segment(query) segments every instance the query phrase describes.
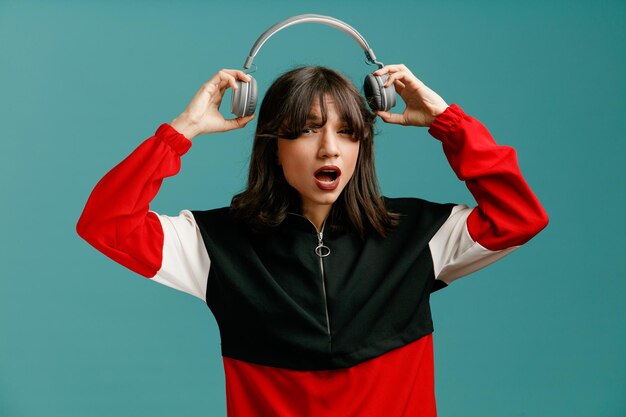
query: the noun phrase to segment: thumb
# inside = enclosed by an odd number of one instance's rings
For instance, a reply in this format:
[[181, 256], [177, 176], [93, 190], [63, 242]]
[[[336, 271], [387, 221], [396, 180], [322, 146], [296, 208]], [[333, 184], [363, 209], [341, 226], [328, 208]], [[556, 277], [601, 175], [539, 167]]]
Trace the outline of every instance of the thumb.
[[382, 118], [386, 123], [399, 124], [403, 124], [404, 122], [404, 118], [402, 114], [391, 113], [386, 111], [377, 111], [376, 114]]
[[231, 130], [245, 127], [249, 121], [250, 122], [255, 116], [255, 114], [250, 114], [252, 115], [237, 118], [229, 119], [226, 120], [228, 128], [228, 130]]

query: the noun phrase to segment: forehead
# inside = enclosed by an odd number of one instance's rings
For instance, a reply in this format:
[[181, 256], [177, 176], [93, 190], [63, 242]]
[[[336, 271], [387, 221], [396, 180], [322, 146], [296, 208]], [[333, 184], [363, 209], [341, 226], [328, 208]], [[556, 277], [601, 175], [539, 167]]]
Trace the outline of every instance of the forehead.
[[[326, 96], [324, 100], [324, 108], [327, 119], [336, 119], [345, 122], [345, 118], [341, 115], [338, 114], [335, 106], [335, 102], [330, 96]], [[322, 112], [319, 101], [316, 97], [312, 102], [309, 110], [307, 116], [307, 121], [322, 121]]]

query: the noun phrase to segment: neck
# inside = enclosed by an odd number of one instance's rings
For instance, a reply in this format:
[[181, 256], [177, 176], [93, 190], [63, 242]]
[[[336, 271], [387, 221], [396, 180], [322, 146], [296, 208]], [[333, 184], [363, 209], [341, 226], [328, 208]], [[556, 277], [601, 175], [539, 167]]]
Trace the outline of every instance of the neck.
[[321, 231], [324, 222], [328, 216], [333, 205], [329, 204], [330, 205], [317, 205], [314, 207], [302, 207], [302, 215], [308, 219], [314, 224], [318, 231]]

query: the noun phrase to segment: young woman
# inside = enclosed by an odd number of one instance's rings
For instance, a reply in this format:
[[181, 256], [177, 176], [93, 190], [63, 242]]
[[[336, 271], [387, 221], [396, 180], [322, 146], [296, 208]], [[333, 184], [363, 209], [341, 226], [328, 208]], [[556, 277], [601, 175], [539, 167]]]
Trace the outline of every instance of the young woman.
[[[548, 224], [547, 215], [520, 173], [513, 148], [497, 145], [485, 127], [455, 104], [449, 106], [403, 65], [387, 65], [374, 73], [386, 75], [406, 104], [403, 114], [370, 113], [357, 89], [345, 76], [325, 67], [301, 67], [282, 74], [267, 91], [260, 109], [251, 158], [247, 189], [234, 197], [229, 207], [203, 211], [181, 210], [178, 216], [165, 216], [148, 209], [164, 178], [178, 173], [182, 158], [197, 136], [242, 128], [255, 116], [225, 120], [218, 110], [226, 89], [237, 88], [235, 80], [249, 81], [249, 76], [239, 70], [221, 70], [200, 89], [180, 116], [165, 124], [101, 179], [91, 194], [77, 226], [78, 234], [107, 256], [147, 278], [199, 297], [209, 306], [220, 328], [229, 416], [388, 416], [435, 416], [432, 326], [429, 304], [430, 293], [501, 258], [532, 238]], [[454, 172], [463, 180], [477, 201], [477, 207], [435, 203], [416, 198], [387, 198], [380, 195], [374, 168], [373, 140], [376, 115], [388, 123], [429, 127], [429, 133], [439, 141]]]

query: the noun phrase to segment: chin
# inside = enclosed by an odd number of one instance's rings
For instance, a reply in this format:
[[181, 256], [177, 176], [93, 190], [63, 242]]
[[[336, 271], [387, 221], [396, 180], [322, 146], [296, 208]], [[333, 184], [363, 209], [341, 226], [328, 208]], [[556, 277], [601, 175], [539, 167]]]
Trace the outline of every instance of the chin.
[[325, 200], [328, 201], [329, 204], [333, 204], [334, 203], [339, 199], [343, 191], [344, 190], [335, 190], [333, 193], [327, 196], [326, 196]]
[[318, 205], [322, 205], [326, 206], [328, 205], [332, 205], [339, 199], [340, 193], [336, 193], [334, 192], [331, 194], [326, 194], [321, 196], [319, 195], [315, 196], [315, 195], [305, 199], [312, 203]]
[[330, 196], [325, 198], [317, 200], [316, 199], [316, 203], [320, 205], [330, 205], [334, 204], [337, 201], [338, 197], [339, 196]]

